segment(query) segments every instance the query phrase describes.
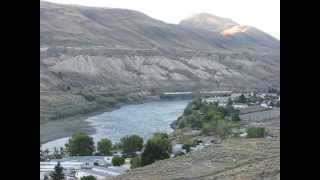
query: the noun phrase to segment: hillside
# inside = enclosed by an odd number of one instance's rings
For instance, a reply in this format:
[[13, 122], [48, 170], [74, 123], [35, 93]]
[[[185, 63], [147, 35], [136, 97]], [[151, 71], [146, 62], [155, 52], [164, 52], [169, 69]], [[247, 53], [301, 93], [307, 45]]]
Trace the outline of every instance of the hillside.
[[115, 180], [147, 180], [151, 179], [160, 180], [180, 180], [184, 179], [197, 180], [199, 179], [204, 180], [259, 180], [280, 180], [280, 109], [273, 109], [273, 110], [249, 113], [241, 116], [242, 122], [244, 126], [252, 126], [265, 127], [270, 137], [260, 138], [255, 138], [233, 137], [225, 140], [220, 143], [214, 143], [207, 147], [175, 158], [157, 161], [153, 164], [131, 170], [127, 173], [113, 178]]
[[[40, 115], [42, 125], [54, 119], [61, 119], [81, 113], [85, 114], [103, 108], [112, 107], [118, 102], [135, 101], [149, 95], [155, 94], [165, 91], [186, 91], [202, 89], [264, 89], [270, 87], [279, 87], [280, 77], [280, 70], [279, 41], [254, 28], [244, 32], [240, 32], [228, 37], [220, 31], [212, 31], [183, 23], [178, 25], [170, 24], [154, 19], [140, 12], [124, 9], [102, 8], [96, 8], [68, 5], [61, 5], [40, 1]], [[219, 22], [223, 25], [226, 22]]]

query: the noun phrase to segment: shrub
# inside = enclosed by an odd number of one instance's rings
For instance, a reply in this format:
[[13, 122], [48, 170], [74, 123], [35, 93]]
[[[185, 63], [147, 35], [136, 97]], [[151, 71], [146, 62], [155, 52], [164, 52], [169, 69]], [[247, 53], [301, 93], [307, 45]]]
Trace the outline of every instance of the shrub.
[[123, 157], [115, 156], [112, 158], [112, 162], [113, 166], [120, 166], [124, 164], [125, 163], [125, 159]]
[[227, 138], [232, 132], [233, 123], [222, 119], [218, 120], [212, 121], [208, 123], [205, 123], [204, 127], [201, 132], [204, 135], [216, 135], [223, 139]]
[[141, 157], [139, 156], [135, 156], [137, 157], [132, 158], [130, 162], [131, 166], [131, 168], [135, 168], [143, 166], [142, 165]]
[[85, 176], [81, 177], [81, 179], [79, 180], [97, 180], [95, 176], [89, 175], [90, 176]]
[[266, 131], [264, 127], [252, 127], [248, 129], [247, 132], [247, 137], [250, 138], [263, 138], [265, 135]]

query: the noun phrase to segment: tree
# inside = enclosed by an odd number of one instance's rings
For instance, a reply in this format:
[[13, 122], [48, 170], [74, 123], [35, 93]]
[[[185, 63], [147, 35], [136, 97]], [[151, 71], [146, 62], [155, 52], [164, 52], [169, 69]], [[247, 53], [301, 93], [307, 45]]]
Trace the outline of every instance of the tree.
[[144, 151], [141, 155], [141, 161], [143, 166], [146, 165], [150, 164], [156, 161], [157, 160], [166, 159], [170, 157], [171, 147], [171, 145], [168, 139], [168, 135], [164, 133], [157, 133], [150, 139], [149, 139], [147, 143]]
[[242, 94], [241, 94], [238, 99], [238, 102], [241, 103], [246, 103], [246, 97]]
[[202, 119], [199, 112], [196, 111], [194, 112], [189, 116], [187, 117], [187, 121], [191, 124], [191, 128], [194, 129], [198, 129], [202, 128]]
[[97, 147], [97, 151], [98, 149], [99, 154], [106, 156], [111, 155], [112, 143], [109, 139], [105, 138], [103, 139], [102, 139], [98, 142]]
[[53, 170], [50, 174], [51, 179], [52, 177], [52, 180], [63, 180], [65, 179], [63, 171], [63, 167], [59, 164], [61, 163], [59, 161], [55, 167], [54, 168], [54, 172]]
[[228, 97], [227, 106], [232, 106], [233, 102], [230, 97], [229, 99]]
[[140, 151], [142, 149], [143, 145], [143, 138], [137, 135], [132, 135], [130, 136], [126, 136], [121, 139], [122, 148], [124, 153], [128, 155], [133, 155], [136, 151]]
[[42, 180], [49, 180], [49, 179], [48, 175], [44, 175], [44, 179]]
[[85, 176], [81, 177], [81, 179], [79, 180], [97, 180], [95, 176], [89, 175], [90, 176]]
[[234, 109], [231, 114], [231, 120], [234, 121], [240, 121], [241, 120], [239, 116], [240, 113], [239, 110]]
[[185, 109], [183, 114], [185, 115], [189, 115], [192, 114], [193, 106], [192, 102], [191, 104], [190, 102]]
[[112, 158], [112, 162], [113, 166], [120, 166], [124, 164], [125, 163], [125, 159], [123, 157], [115, 156]]
[[83, 156], [92, 155], [95, 150], [94, 142], [92, 137], [89, 136], [85, 133], [81, 132], [77, 132], [67, 141], [69, 142], [65, 145], [66, 147], [66, 151], [72, 156]]

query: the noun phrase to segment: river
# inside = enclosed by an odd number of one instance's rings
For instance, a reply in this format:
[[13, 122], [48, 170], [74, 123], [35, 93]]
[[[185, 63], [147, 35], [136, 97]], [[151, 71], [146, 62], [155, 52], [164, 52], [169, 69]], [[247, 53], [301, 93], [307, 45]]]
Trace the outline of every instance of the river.
[[[129, 135], [136, 134], [140, 136], [145, 140], [151, 137], [153, 133], [158, 132], [165, 132], [169, 133], [173, 131], [170, 126], [171, 123], [178, 118], [182, 114], [184, 109], [190, 100], [174, 100], [166, 101], [156, 101], [144, 103], [142, 104], [126, 105], [116, 110], [109, 112], [105, 112], [101, 114], [94, 116], [90, 117], [86, 120], [95, 128], [96, 132], [91, 135], [96, 143], [98, 141], [102, 138], [107, 138], [115, 142], [119, 142], [122, 137]], [[42, 149], [46, 149], [53, 150], [54, 147], [64, 147], [64, 145], [70, 137], [65, 137], [42, 144]]]

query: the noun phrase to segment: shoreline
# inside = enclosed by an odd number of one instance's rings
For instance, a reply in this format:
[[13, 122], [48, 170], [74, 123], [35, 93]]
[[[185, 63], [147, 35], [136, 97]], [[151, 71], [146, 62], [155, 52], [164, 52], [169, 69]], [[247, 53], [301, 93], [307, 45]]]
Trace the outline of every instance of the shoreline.
[[137, 101], [126, 103], [120, 103], [115, 106], [116, 107], [110, 108], [106, 108], [93, 112], [92, 112], [85, 114], [78, 114], [78, 115], [65, 118], [57, 120], [53, 120], [40, 125], [40, 143], [43, 144], [59, 139], [64, 138], [71, 136], [75, 131], [79, 130], [87, 133], [90, 135], [96, 133], [96, 129], [89, 124], [91, 123], [86, 121], [89, 117], [96, 116], [106, 112], [109, 112], [120, 109], [122, 107], [128, 105], [141, 104], [149, 102], [158, 101], [165, 101], [180, 100], [180, 98], [174, 99], [161, 99], [159, 96], [158, 98], [152, 97], [143, 97], [146, 98], [138, 101]]
[[127, 105], [144, 103], [144, 101], [134, 101], [136, 102], [126, 103], [120, 103], [115, 106], [116, 107], [108, 108], [104, 108], [97, 111], [92, 112], [84, 114], [80, 114], [61, 119], [56, 120], [52, 120], [43, 124], [40, 124], [40, 143], [43, 144], [62, 138], [68, 137], [72, 135], [75, 131], [80, 130], [89, 134], [90, 135], [94, 134], [97, 131], [89, 124], [91, 123], [86, 121], [89, 117], [96, 116], [106, 112], [110, 112], [119, 109], [123, 106]]

